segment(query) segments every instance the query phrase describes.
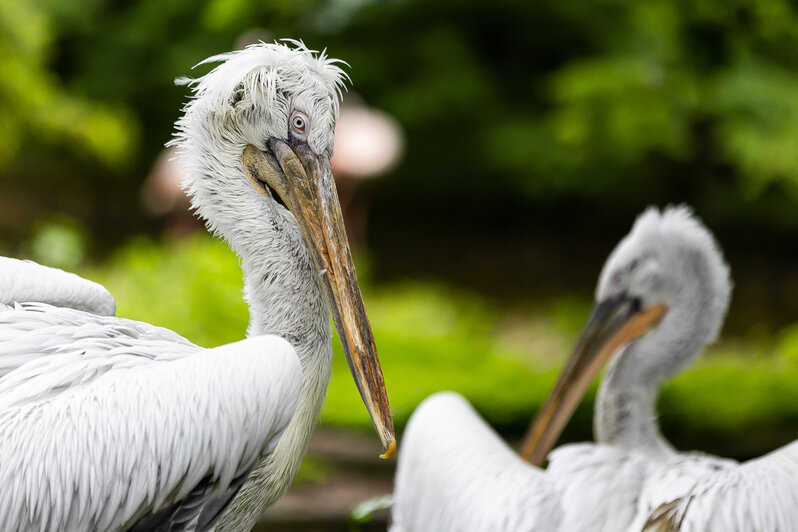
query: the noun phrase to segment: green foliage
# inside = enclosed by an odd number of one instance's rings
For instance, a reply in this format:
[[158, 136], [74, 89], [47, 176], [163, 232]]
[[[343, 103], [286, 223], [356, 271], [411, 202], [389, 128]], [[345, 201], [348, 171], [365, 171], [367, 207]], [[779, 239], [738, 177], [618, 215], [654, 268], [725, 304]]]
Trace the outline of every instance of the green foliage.
[[0, 71], [4, 72], [0, 80], [0, 139], [0, 169], [7, 167], [24, 152], [29, 153], [36, 149], [25, 149], [28, 144], [65, 147], [78, 154], [88, 154], [107, 166], [117, 166], [126, 161], [134, 138], [135, 125], [126, 109], [113, 109], [90, 101], [67, 89], [50, 68], [48, 62], [53, 42], [54, 28], [50, 14], [37, 3], [30, 0], [0, 0]]
[[85, 260], [86, 252], [86, 240], [84, 232], [69, 221], [55, 221], [53, 222], [40, 224], [31, 241], [31, 253], [35, 261], [51, 266], [69, 270], [76, 268]]
[[678, 445], [739, 458], [754, 457], [795, 439], [798, 434], [794, 428], [798, 417], [798, 389], [795, 385], [798, 375], [798, 364], [790, 360], [787, 353], [777, 352], [761, 359], [752, 357], [750, 346], [747, 353], [710, 356], [682, 375], [677, 377], [665, 387], [660, 405], [664, 430]]
[[[364, 279], [363, 291], [375, 335], [397, 427], [402, 427], [418, 403], [437, 390], [455, 390], [467, 397], [490, 423], [513, 434], [520, 434], [544, 399], [587, 314], [588, 301], [564, 300], [550, 307], [523, 313], [495, 307], [475, 297], [426, 283], [405, 283], [377, 288]], [[660, 406], [665, 432], [680, 445], [740, 456], [753, 455], [797, 436], [791, 428], [798, 419], [798, 363], [794, 328], [786, 330], [774, 346], [730, 343], [714, 348], [693, 368], [666, 386]], [[244, 337], [248, 312], [241, 298], [242, 278], [236, 259], [223, 243], [204, 234], [185, 240], [168, 240], [160, 245], [147, 240], [135, 240], [120, 250], [106, 265], [83, 273], [107, 286], [116, 297], [119, 315], [169, 327], [201, 345], [215, 346]], [[370, 423], [336, 339], [333, 376], [321, 422], [368, 431]], [[592, 390], [565, 434], [566, 439], [590, 439]], [[520, 327], [532, 333], [528, 339], [513, 333]]]
[[795, 366], [798, 366], [798, 323], [785, 329], [780, 336], [778, 346], [778, 350], [783, 353], [786, 359]]
[[786, 180], [793, 191], [798, 184], [798, 152], [795, 148], [798, 123], [798, 104], [792, 96], [798, 88], [798, 80], [792, 72], [774, 65], [757, 63], [747, 59], [725, 74], [717, 83], [711, 109], [717, 114], [719, 135], [725, 156], [736, 163], [747, 180], [744, 184], [746, 194], [753, 197], [772, 181]]
[[[785, 0], [677, 1], [528, 2], [500, 0], [487, 9], [479, 0], [381, 2], [358, 0], [251, 2], [240, 0], [143, 0], [119, 3], [46, 0], [1, 1], [0, 9], [0, 138], [0, 168], [14, 166], [14, 176], [37, 175], [38, 182], [50, 185], [65, 177], [41, 170], [38, 155], [57, 161], [57, 172], [77, 184], [114, 175], [118, 183], [102, 185], [125, 191], [133, 190], [169, 135], [187, 91], [172, 84], [175, 77], [206, 72], [209, 66], [190, 71], [201, 59], [253, 40], [294, 37], [349, 61], [355, 89], [369, 103], [394, 114], [404, 126], [408, 141], [405, 161], [373, 190], [378, 201], [400, 205], [410, 201], [502, 202], [510, 197], [532, 202], [554, 202], [575, 196], [595, 203], [611, 199], [630, 216], [645, 203], [686, 200], [726, 218], [753, 210], [774, 223], [796, 226], [792, 218], [780, 215], [766, 199], [775, 193], [781, 210], [796, 207], [798, 104], [793, 96], [798, 88], [798, 8]], [[105, 222], [115, 214], [101, 203], [92, 211], [77, 205], [69, 212], [89, 226], [130, 235], [143, 229], [131, 201], [122, 224]]]
[[[789, 18], [796, 17], [795, 8], [780, 0], [758, 4], [762, 9], [731, 3], [709, 2], [700, 5], [663, 1], [636, 3], [595, 3], [589, 10], [600, 20], [614, 12], [613, 25], [593, 34], [597, 51], [572, 59], [544, 78], [549, 110], [541, 117], [529, 117], [525, 122], [509, 121], [496, 129], [501, 143], [508, 142], [515, 155], [512, 161], [516, 171], [538, 169], [537, 179], [551, 179], [556, 187], [588, 187], [596, 194], [614, 188], [604, 180], [623, 183], [631, 171], [645, 171], [664, 160], [684, 165], [702, 165], [703, 179], [724, 167], [734, 168], [738, 186], [746, 197], [754, 197], [770, 184], [787, 181], [787, 189], [794, 191], [798, 174], [798, 158], [793, 147], [798, 139], [798, 107], [790, 96], [796, 90], [795, 55], [773, 53], [775, 40], [795, 50], [798, 46], [796, 34], [770, 15], [778, 12]], [[522, 157], [520, 146], [525, 138], [533, 140]], [[586, 178], [598, 171], [602, 180], [591, 182]], [[643, 173], [633, 179], [642, 185], [647, 178]], [[517, 132], [526, 133], [517, 137], [518, 148], [511, 139]]]
[[119, 316], [145, 321], [172, 329], [199, 345], [212, 347], [244, 338], [248, 321], [247, 307], [242, 298], [243, 281], [240, 269], [234, 256], [223, 242], [203, 235], [188, 240], [178, 241], [167, 241], [160, 245], [143, 238], [136, 239], [118, 251], [103, 268], [87, 271], [86, 275], [105, 285], [115, 297]]
[[393, 505], [393, 496], [389, 494], [371, 498], [361, 502], [353, 508], [350, 514], [349, 519], [352, 526], [352, 530], [359, 530], [358, 525], [369, 521], [374, 513], [388, 509]]

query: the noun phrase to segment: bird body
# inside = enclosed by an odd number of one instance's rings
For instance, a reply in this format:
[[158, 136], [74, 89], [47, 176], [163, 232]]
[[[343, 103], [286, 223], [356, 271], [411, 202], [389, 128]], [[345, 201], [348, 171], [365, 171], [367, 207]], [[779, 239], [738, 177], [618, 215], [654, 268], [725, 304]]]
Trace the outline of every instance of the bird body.
[[558, 495], [564, 517], [560, 530], [584, 530], [608, 532], [623, 530], [640, 532], [640, 523], [654, 510], [677, 494], [683, 493], [703, 477], [734, 466], [736, 462], [695, 452], [681, 453], [674, 451], [663, 456], [653, 456], [641, 450], [625, 450], [609, 444], [579, 443], [560, 446], [550, 453], [546, 473]]
[[[302, 372], [295, 351], [283, 338], [265, 335], [212, 349], [201, 349], [171, 331], [140, 322], [36, 303], [0, 307], [0, 456], [0, 520], [8, 530], [126, 530], [155, 509], [179, 510], [181, 501], [194, 491], [196, 500], [205, 503], [224, 496], [233, 481], [250, 470], [263, 453], [272, 451], [290, 421], [300, 394]], [[201, 522], [203, 504], [185, 512]]]
[[663, 503], [636, 523], [637, 529], [646, 532], [715, 532], [782, 531], [793, 530], [798, 522], [798, 440], [760, 457], [707, 475], [687, 488], [662, 499]]
[[[334, 61], [313, 53], [302, 44], [261, 44], [207, 60], [222, 63], [198, 80], [186, 80], [195, 97], [185, 106], [173, 143], [186, 173], [186, 190], [211, 231], [225, 238], [241, 260], [250, 315], [247, 340], [211, 349], [201, 349], [173, 332], [146, 324], [102, 315], [113, 314], [113, 298], [99, 285], [57, 270], [6, 258], [0, 265], [0, 455], [15, 457], [0, 464], [0, 522], [18, 529], [165, 530], [250, 530], [262, 513], [286, 491], [304, 455], [323, 402], [331, 372], [332, 348], [331, 311], [357, 386], [389, 456], [395, 447], [392, 422], [379, 363], [346, 238], [329, 162], [343, 74]], [[32, 282], [21, 277], [32, 273], [39, 276]]]

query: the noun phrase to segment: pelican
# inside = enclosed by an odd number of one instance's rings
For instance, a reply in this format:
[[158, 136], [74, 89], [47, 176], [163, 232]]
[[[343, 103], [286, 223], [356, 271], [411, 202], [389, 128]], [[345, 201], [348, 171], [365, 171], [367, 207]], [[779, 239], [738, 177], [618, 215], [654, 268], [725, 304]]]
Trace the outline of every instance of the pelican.
[[[532, 464], [521, 462], [459, 395], [439, 394], [427, 399], [413, 414], [404, 435], [395, 484], [393, 518], [395, 532], [408, 532], [427, 529], [471, 531], [504, 530], [624, 530], [708, 473], [732, 467], [734, 462], [693, 453], [677, 453], [661, 434], [656, 421], [655, 402], [662, 383], [688, 366], [719, 333], [731, 293], [727, 266], [710, 232], [683, 206], [663, 210], [647, 209], [636, 221], [630, 233], [619, 243], [604, 265], [596, 291], [596, 302], [576, 347], [525, 440], [521, 455], [532, 459]], [[551, 454], [547, 471], [539, 468], [593, 378], [609, 359], [609, 367], [598, 392], [594, 424], [596, 444], [565, 445]]]
[[731, 290], [729, 271], [714, 237], [686, 207], [670, 207], [661, 212], [650, 208], [638, 218], [631, 232], [618, 245], [605, 263], [596, 290], [596, 302], [574, 351], [522, 443], [521, 454], [535, 466], [541, 465], [593, 378], [608, 363], [596, 400], [594, 418], [595, 444], [582, 443], [562, 446], [548, 456], [549, 464], [547, 472], [558, 487], [564, 512], [563, 529], [617, 530], [640, 529], [639, 520], [669, 498], [684, 491], [703, 476], [734, 467], [736, 462], [695, 452], [678, 453], [662, 435], [657, 422], [656, 403], [662, 384], [691, 365], [719, 333], [728, 307]]
[[241, 260], [251, 317], [246, 340], [210, 349], [200, 348], [170, 330], [114, 316], [114, 299], [99, 285], [64, 272], [10, 258], [0, 262], [0, 457], [0, 521], [6, 530], [248, 530], [288, 487], [305, 453], [325, 395], [331, 372], [331, 313], [354, 378], [388, 457], [395, 448], [393, 426], [381, 371], [344, 230], [330, 164], [334, 127], [345, 73], [333, 61], [297, 42], [254, 45], [244, 50], [211, 57], [204, 62], [219, 63], [210, 73], [196, 80], [184, 80], [194, 93], [177, 122], [173, 143], [187, 172], [186, 190], [210, 230], [224, 237]]

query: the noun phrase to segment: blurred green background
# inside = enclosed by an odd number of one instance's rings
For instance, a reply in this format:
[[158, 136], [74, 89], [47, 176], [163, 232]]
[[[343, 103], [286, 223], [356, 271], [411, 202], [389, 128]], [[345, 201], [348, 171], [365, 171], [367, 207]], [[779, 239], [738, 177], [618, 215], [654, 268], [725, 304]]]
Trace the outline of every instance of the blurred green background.
[[[746, 459], [798, 437], [798, 40], [798, 6], [782, 0], [585, 1], [367, 0], [206, 0], [0, 0], [0, 252], [72, 269], [106, 284], [118, 301], [118, 314], [170, 327], [201, 345], [211, 346], [241, 338], [248, 322], [237, 261], [225, 245], [200, 232], [187, 237], [141, 207], [141, 187], [169, 137], [187, 92], [173, 78], [207, 72], [190, 68], [209, 55], [232, 49], [248, 40], [292, 37], [347, 61], [354, 89], [363, 101], [394, 116], [405, 133], [404, 157], [387, 175], [357, 184], [351, 195], [369, 219], [356, 247], [356, 258], [397, 422], [400, 428], [421, 398], [441, 388], [461, 391], [506, 437], [517, 439], [547, 392], [584, 319], [603, 259], [646, 205], [688, 202], [715, 232], [731, 266], [736, 288], [722, 340], [695, 367], [666, 386], [659, 406], [665, 434], [678, 445]], [[369, 422], [342, 358], [338, 355], [323, 422], [347, 430], [368, 430]], [[590, 439], [591, 407], [587, 400], [566, 432], [565, 439]]]

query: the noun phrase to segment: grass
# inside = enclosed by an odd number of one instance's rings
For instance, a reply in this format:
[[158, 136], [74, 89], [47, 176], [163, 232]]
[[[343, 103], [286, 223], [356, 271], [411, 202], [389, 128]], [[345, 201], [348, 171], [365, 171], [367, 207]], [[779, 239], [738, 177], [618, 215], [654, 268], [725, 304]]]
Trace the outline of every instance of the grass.
[[[419, 401], [438, 390], [455, 390], [467, 397], [482, 415], [505, 432], [519, 436], [552, 385], [587, 313], [590, 301], [565, 299], [544, 309], [502, 309], [479, 298], [429, 283], [410, 282], [378, 287], [368, 282], [367, 268], [359, 264], [363, 291], [375, 335], [397, 427], [402, 427]], [[798, 437], [798, 327], [785, 330], [771, 344], [757, 345], [738, 340], [716, 346], [692, 369], [676, 378], [664, 388], [660, 406], [664, 431], [677, 445], [737, 456], [748, 456]], [[204, 234], [184, 240], [159, 243], [141, 239], [130, 242], [104, 264], [82, 273], [106, 285], [117, 299], [118, 315], [169, 327], [202, 346], [214, 346], [243, 338], [248, 320], [247, 308], [241, 297], [242, 276], [236, 259], [225, 244]], [[334, 367], [322, 423], [368, 431], [370, 423], [336, 339]], [[567, 429], [564, 439], [590, 439], [592, 390]]]

